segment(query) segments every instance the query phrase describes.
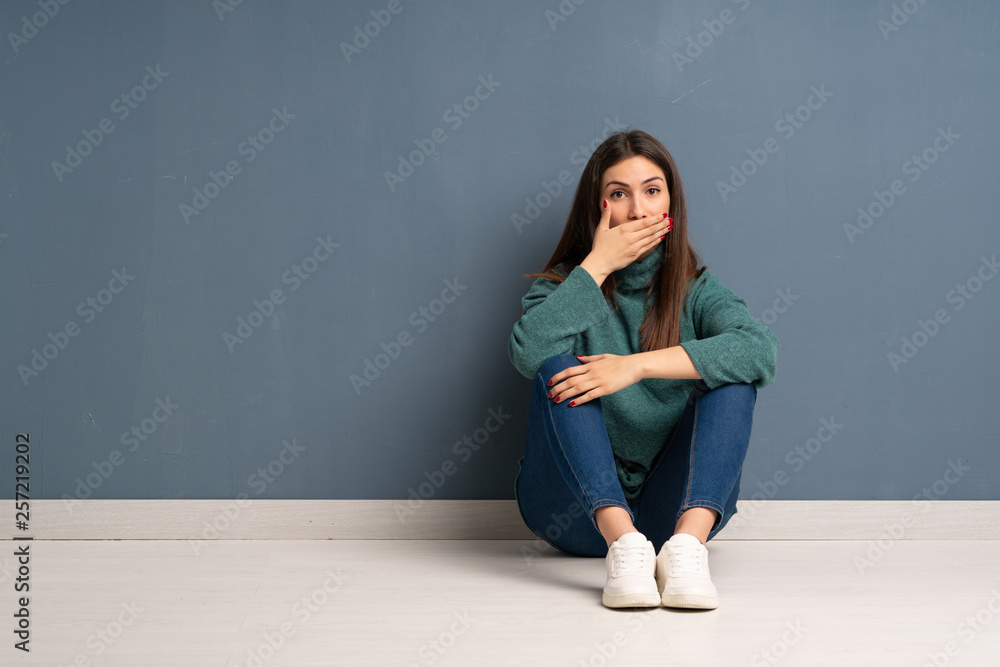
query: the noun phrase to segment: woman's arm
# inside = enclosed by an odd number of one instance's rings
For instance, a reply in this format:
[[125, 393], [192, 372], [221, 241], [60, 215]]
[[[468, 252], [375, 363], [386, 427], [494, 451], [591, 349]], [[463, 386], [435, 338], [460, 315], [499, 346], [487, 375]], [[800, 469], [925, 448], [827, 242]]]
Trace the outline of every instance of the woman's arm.
[[514, 325], [508, 346], [509, 358], [520, 373], [529, 379], [533, 379], [546, 360], [555, 355], [573, 353], [581, 333], [608, 319], [611, 314], [611, 308], [593, 276], [580, 266], [576, 266], [561, 284], [545, 279], [536, 280], [522, 302], [523, 308], [521, 318]]
[[662, 349], [639, 353], [632, 355], [639, 366], [640, 379], [662, 378], [669, 379], [701, 379], [701, 376], [685, 349], [679, 345]]
[[711, 389], [729, 383], [752, 383], [759, 389], [774, 381], [778, 344], [776, 336], [768, 327], [751, 317], [745, 301], [720, 284], [715, 276], [707, 274], [697, 287], [693, 286], [685, 309], [693, 324], [697, 339], [682, 341], [681, 345], [702, 378]]

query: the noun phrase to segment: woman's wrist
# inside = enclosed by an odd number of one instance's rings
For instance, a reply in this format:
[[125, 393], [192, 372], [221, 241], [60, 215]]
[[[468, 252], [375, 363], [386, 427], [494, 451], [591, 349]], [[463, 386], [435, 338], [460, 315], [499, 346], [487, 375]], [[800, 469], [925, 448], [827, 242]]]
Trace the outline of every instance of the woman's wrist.
[[652, 377], [650, 374], [651, 370], [650, 365], [650, 352], [641, 352], [630, 355], [634, 361], [635, 365], [635, 370], [636, 382]]
[[610, 273], [602, 268], [598, 262], [590, 254], [580, 263], [580, 267], [587, 271], [590, 274], [597, 284], [600, 287], [607, 278]]

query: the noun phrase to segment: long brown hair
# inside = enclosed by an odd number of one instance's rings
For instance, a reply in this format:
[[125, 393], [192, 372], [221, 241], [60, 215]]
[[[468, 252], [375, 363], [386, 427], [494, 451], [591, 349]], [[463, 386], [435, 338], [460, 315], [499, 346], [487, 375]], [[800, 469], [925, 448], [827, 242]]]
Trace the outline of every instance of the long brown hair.
[[[645, 156], [663, 170], [670, 199], [669, 215], [673, 220], [673, 229], [667, 234], [664, 242], [653, 251], [665, 253], [663, 268], [660, 272], [658, 296], [647, 312], [640, 329], [642, 351], [649, 351], [677, 345], [680, 341], [680, 318], [690, 282], [704, 271], [700, 257], [689, 241], [685, 202], [681, 180], [673, 157], [658, 140], [640, 129], [612, 134], [592, 154], [582, 173], [561, 239], [541, 274], [525, 274], [523, 278], [544, 278], [561, 283], [570, 272], [586, 258], [593, 246], [594, 233], [600, 220], [602, 178], [607, 169], [630, 157]], [[601, 291], [618, 311], [616, 277], [613, 271], [602, 284]], [[657, 281], [653, 279], [645, 297], [648, 302]], [[555, 271], [561, 266], [565, 275]]]

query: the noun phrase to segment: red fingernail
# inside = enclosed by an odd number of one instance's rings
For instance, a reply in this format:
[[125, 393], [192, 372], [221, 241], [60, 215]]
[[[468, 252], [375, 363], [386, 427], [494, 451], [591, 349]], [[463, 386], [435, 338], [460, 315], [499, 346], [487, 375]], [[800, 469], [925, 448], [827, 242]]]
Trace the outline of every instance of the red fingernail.
[[561, 398], [557, 396], [555, 399], [556, 404], [557, 403], [560, 402]]
[[605, 200], [603, 200], [603, 208], [607, 209], [607, 201]]
[[668, 218], [668, 220], [671, 224], [673, 221], [673, 219], [672, 218]]
[[575, 406], [575, 401], [571, 401], [567, 404], [570, 406]]
[[661, 240], [665, 239], [665, 235], [663, 235], [660, 237], [660, 241]]
[[671, 224], [672, 225], [668, 225], [667, 230], [670, 231], [673, 229], [673, 225]]
[[550, 391], [547, 395], [548, 398], [551, 398], [552, 397], [552, 393]]
[[666, 218], [667, 216], [667, 215], [665, 212], [663, 215], [663, 218]]
[[553, 384], [553, 380], [550, 379], [550, 381], [548, 381], [547, 385], [550, 386]]

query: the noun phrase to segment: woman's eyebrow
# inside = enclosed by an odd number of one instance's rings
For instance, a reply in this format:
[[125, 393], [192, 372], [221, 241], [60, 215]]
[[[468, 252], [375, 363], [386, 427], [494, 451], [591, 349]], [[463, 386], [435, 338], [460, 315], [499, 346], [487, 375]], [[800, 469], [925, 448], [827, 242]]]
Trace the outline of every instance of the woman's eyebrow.
[[[609, 181], [605, 188], [612, 185], [617, 185], [622, 187], [629, 188], [629, 185], [619, 181]], [[663, 178], [658, 176], [654, 176], [647, 179], [640, 184], [644, 185], [652, 181], [659, 180], [663, 180]]]

